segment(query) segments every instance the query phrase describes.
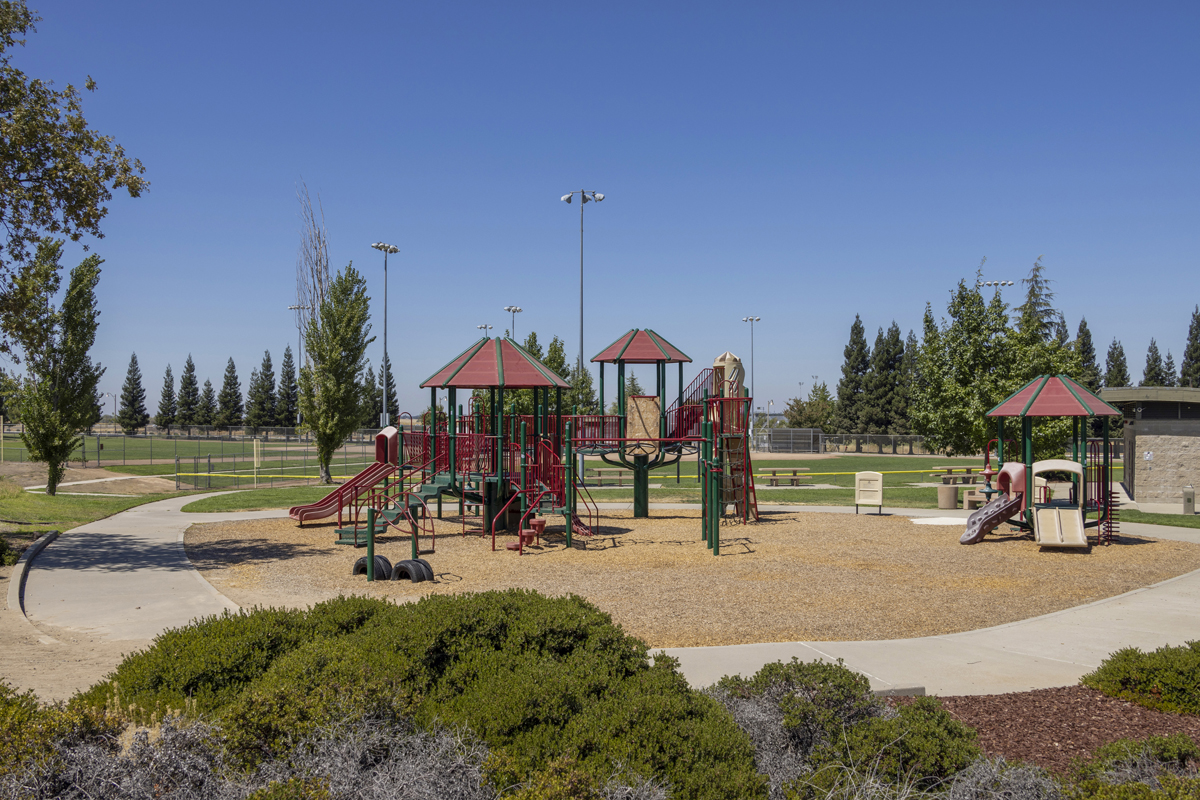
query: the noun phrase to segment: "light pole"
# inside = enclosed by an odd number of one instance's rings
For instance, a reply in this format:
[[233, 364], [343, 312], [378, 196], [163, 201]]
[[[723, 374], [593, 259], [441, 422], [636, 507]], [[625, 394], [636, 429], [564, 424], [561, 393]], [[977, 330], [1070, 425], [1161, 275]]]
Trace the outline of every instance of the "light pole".
[[388, 427], [389, 421], [387, 388], [388, 390], [387, 372], [390, 365], [387, 352], [387, 255], [398, 253], [399, 248], [395, 246], [381, 242], [371, 244], [372, 248], [382, 251], [384, 255], [384, 275], [385, 281], [384, 304], [384, 312], [383, 361], [380, 368], [384, 373], [382, 384], [382, 410], [380, 418], [380, 428]]
[[487, 332], [493, 328], [493, 326], [484, 324], [485, 325], [476, 325], [477, 329], [483, 331], [483, 336], [487, 337], [491, 335]]
[[513, 339], [516, 340], [515, 321], [515, 317], [516, 313], [520, 313], [524, 310], [520, 307], [515, 305], [507, 306], [502, 310], [512, 313], [512, 325], [511, 330]]
[[751, 397], [754, 398], [754, 324], [762, 319], [756, 316], [749, 316], [742, 318], [742, 322], [749, 322], [751, 325]]
[[599, 202], [604, 200], [605, 195], [591, 190], [578, 190], [567, 193], [560, 198], [564, 202], [570, 204], [575, 194], [580, 195], [581, 202], [580, 209], [580, 332], [579, 367], [581, 371], [585, 368], [584, 355], [584, 274], [583, 267], [584, 263], [583, 254], [583, 207], [588, 202]]
[[977, 287], [990, 287], [994, 286], [998, 288], [1008, 286], [1013, 286], [1015, 282], [1002, 280], [998, 281], [990, 281], [977, 280]]

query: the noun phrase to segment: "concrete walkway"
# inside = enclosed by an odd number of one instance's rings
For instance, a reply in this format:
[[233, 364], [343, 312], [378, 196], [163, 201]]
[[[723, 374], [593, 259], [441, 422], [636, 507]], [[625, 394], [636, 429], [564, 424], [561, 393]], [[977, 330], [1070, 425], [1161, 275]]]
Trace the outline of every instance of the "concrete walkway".
[[193, 568], [184, 551], [182, 537], [187, 528], [195, 523], [287, 516], [283, 510], [210, 514], [181, 513], [180, 509], [198, 498], [187, 496], [150, 503], [64, 533], [36, 557], [25, 581], [24, 600], [25, 615], [34, 620], [86, 633], [107, 640], [150, 640], [166, 629], [180, 626], [197, 617], [238, 609], [237, 605], [219, 593]]
[[[752, 674], [768, 661], [843, 658], [847, 666], [868, 675], [875, 690], [921, 689], [930, 694], [989, 694], [1073, 684], [1111, 652], [1129, 645], [1149, 649], [1200, 638], [1200, 575], [1199, 571], [1103, 601], [997, 627], [945, 636], [903, 640], [856, 642], [800, 642], [669, 649], [692, 686], [706, 686], [727, 674]], [[166, 629], [237, 606], [209, 585], [189, 563], [182, 545], [183, 532], [193, 523], [283, 517], [284, 510], [211, 514], [182, 513], [180, 509], [197, 498], [181, 497], [148, 504], [67, 532], [49, 546], [34, 561], [25, 586], [25, 611], [31, 618], [112, 640], [151, 639]], [[1200, 542], [1200, 530], [1122, 523], [1122, 534]], [[967, 511], [884, 508], [883, 514], [932, 518], [967, 518]], [[761, 511], [798, 511], [854, 514], [854, 507], [762, 505]], [[696, 509], [691, 504], [651, 504], [652, 509]], [[629, 503], [600, 503], [603, 509], [630, 509]]]

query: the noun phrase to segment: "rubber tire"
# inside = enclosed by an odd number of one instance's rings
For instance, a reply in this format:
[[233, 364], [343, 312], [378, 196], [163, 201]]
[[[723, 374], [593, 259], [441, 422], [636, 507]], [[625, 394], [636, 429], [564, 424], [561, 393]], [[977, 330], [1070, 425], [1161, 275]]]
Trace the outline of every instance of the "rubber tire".
[[[381, 555], [375, 555], [375, 575], [377, 580], [387, 580], [393, 570], [392, 566], [388, 559]], [[367, 556], [362, 556], [355, 563], [352, 570], [352, 576], [367, 575]]]
[[425, 568], [418, 562], [411, 560], [405, 560], [399, 562], [393, 567], [390, 579], [394, 581], [401, 580], [406, 577], [413, 583], [417, 583], [422, 582], [427, 579]]
[[423, 559], [418, 559], [413, 562], [422, 573], [423, 579], [431, 582], [435, 580], [433, 571], [430, 565]]

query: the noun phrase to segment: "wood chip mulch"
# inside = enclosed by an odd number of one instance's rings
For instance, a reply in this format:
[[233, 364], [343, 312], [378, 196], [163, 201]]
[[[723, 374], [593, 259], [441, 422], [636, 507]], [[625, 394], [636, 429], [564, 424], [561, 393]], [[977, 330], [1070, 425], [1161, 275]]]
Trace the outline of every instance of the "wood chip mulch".
[[1004, 756], [1006, 760], [1032, 763], [1058, 773], [1068, 772], [1074, 760], [1089, 757], [1099, 746], [1124, 738], [1140, 739], [1183, 732], [1200, 744], [1200, 717], [1159, 712], [1105, 695], [1099, 691], [1081, 686], [1074, 686], [996, 695], [940, 697], [946, 710], [961, 722], [976, 729], [981, 747], [989, 756]]

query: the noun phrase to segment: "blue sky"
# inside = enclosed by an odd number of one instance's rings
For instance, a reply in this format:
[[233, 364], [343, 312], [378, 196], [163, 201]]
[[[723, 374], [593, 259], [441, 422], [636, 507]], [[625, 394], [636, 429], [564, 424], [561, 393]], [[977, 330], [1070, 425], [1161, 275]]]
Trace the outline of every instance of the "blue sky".
[[1179, 362], [1192, 308], [1200, 299], [1198, 10], [1194, 4], [958, 3], [551, 4], [33, 3], [44, 19], [14, 62], [32, 75], [79, 86], [90, 73], [100, 89], [84, 98], [88, 120], [144, 161], [152, 188], [141, 199], [115, 198], [95, 250], [107, 260], [99, 289], [101, 325], [95, 356], [108, 368], [101, 389], [118, 393], [131, 352], [137, 352], [152, 405], [169, 362], [178, 376], [188, 352], [218, 388], [227, 357], [234, 357], [244, 387], [266, 348], [278, 360], [297, 335], [292, 314], [301, 178], [323, 203], [336, 267], [352, 261], [369, 279], [378, 336], [382, 337], [382, 259], [368, 244], [383, 239], [402, 248], [389, 263], [389, 344], [403, 409], [428, 401], [416, 385], [477, 337], [477, 323], [507, 328], [506, 304], [522, 305], [516, 333], [564, 337], [569, 354], [578, 351], [578, 206], [558, 202], [563, 192], [586, 187], [608, 197], [586, 209], [586, 350], [589, 357], [630, 327], [652, 327], [705, 366], [727, 349], [750, 361], [748, 314], [756, 314], [755, 393], [778, 408], [815, 374], [835, 385], [851, 321], [861, 313], [872, 341], [877, 327], [918, 328], [926, 301], [942, 314], [949, 290], [987, 255], [986, 278], [1020, 280], [1041, 253], [1072, 330], [1086, 316], [1101, 354], [1119, 337], [1137, 379], [1151, 336]]

